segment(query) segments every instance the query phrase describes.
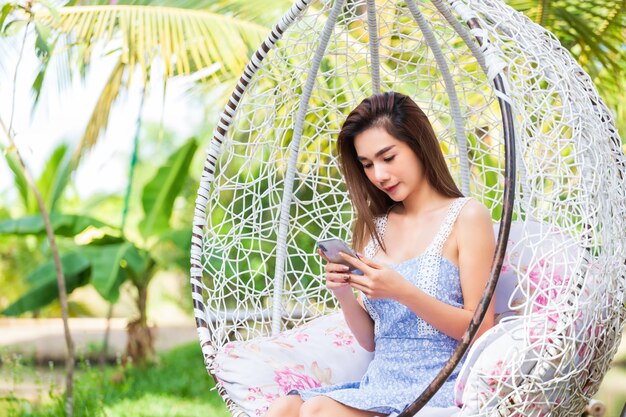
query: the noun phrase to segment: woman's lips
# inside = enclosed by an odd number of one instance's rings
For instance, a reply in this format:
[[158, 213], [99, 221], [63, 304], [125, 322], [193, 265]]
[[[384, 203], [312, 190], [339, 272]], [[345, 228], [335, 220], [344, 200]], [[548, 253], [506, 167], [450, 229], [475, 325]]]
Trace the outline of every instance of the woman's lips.
[[398, 184], [395, 185], [391, 187], [383, 189], [388, 193], [391, 193], [395, 191], [397, 188]]

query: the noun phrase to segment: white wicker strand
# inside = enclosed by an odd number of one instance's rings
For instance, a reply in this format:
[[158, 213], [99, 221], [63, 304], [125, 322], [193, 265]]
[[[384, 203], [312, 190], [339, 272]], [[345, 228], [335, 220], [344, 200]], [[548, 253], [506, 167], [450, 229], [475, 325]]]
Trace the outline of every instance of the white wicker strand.
[[367, 19], [369, 38], [372, 82], [372, 91], [377, 94], [381, 92], [380, 87], [380, 65], [379, 50], [378, 27], [376, 16], [376, 4], [375, 0], [367, 0]]
[[282, 323], [283, 307], [282, 302], [284, 269], [287, 252], [286, 242], [290, 219], [290, 207], [292, 199], [296, 165], [300, 149], [300, 141], [310, 98], [316, 82], [316, 77], [329, 40], [342, 7], [344, 0], [335, 0], [321, 35], [319, 43], [312, 61], [301, 97], [299, 101], [298, 112], [295, 118], [294, 134], [290, 146], [289, 160], [284, 185], [283, 198], [281, 204], [277, 244], [276, 267], [273, 282], [274, 291], [272, 307], [272, 334], [278, 334], [282, 329]]
[[464, 195], [470, 195], [470, 183], [467, 141], [463, 119], [455, 86], [445, 58], [441, 49], [428, 23], [418, 8], [414, 0], [406, 0], [406, 5], [419, 27], [436, 60], [438, 67], [441, 72], [448, 96], [451, 114], [454, 121], [455, 135], [459, 149], [460, 166], [461, 174], [461, 189]]
[[460, 24], [458, 20], [454, 17], [450, 9], [450, 7], [444, 4], [443, 0], [432, 0], [432, 2], [446, 20], [454, 29], [468, 47], [482, 69], [486, 74], [488, 71], [483, 53], [466, 28]]

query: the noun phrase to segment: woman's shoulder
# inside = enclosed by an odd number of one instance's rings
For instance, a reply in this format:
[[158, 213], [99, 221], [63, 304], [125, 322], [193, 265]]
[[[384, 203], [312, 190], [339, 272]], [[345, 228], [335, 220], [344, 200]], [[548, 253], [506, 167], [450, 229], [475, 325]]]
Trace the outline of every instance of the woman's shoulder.
[[473, 233], [479, 230], [493, 227], [492, 226], [492, 218], [489, 210], [482, 202], [470, 197], [461, 210], [457, 219], [458, 227], [462, 232]]
[[470, 219], [485, 218], [485, 217], [492, 218], [488, 208], [481, 202], [477, 200], [473, 197], [462, 197], [462, 199], [467, 200], [458, 216]]

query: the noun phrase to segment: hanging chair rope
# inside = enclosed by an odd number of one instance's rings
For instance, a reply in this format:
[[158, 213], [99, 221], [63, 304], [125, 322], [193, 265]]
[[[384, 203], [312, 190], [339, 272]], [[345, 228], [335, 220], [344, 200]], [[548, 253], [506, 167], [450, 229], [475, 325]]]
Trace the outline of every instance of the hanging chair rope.
[[[440, 13], [451, 26], [467, 46], [485, 74], [490, 73], [483, 53], [472, 36], [468, 31], [453, 15], [449, 5], [447, 5], [441, 0], [432, 0], [432, 2]], [[521, 201], [517, 202], [519, 209], [530, 206], [529, 196], [530, 188], [527, 182], [526, 168], [522, 158], [523, 152], [520, 141], [515, 142], [517, 159], [516, 164], [518, 171], [519, 183], [522, 188]], [[467, 22], [471, 20], [476, 21], [477, 15], [459, 1], [452, 0], [448, 3], [460, 14], [458, 15]], [[482, 37], [484, 48], [493, 48], [488, 39], [483, 32], [479, 32], [477, 35]], [[504, 62], [500, 60], [500, 63], [492, 62], [491, 66], [499, 71], [503, 71], [506, 68]], [[492, 58], [495, 55], [491, 54]]]
[[458, 97], [447, 62], [441, 49], [428, 23], [418, 8], [414, 0], [407, 0], [406, 4], [414, 19], [424, 36], [426, 42], [430, 48], [435, 58], [437, 64], [441, 72], [447, 94], [449, 98], [450, 111], [454, 122], [455, 130], [455, 134], [459, 151], [461, 178], [461, 188], [464, 195], [470, 196], [470, 183], [468, 153], [463, 117], [461, 113]]
[[367, 0], [367, 19], [369, 38], [371, 67], [372, 89], [375, 94], [381, 93], [380, 86], [380, 68], [379, 47], [378, 28], [376, 16], [376, 7], [375, 0]]
[[[505, 156], [505, 181], [503, 195], [503, 212], [498, 235], [493, 265], [490, 274], [485, 290], [475, 311], [469, 326], [455, 350], [442, 369], [429, 385], [398, 417], [411, 417], [424, 407], [446, 381], [462, 358], [478, 330], [494, 294], [504, 259], [511, 225], [515, 195], [516, 168], [515, 143], [515, 135], [511, 103], [507, 95], [501, 75], [491, 68], [497, 60], [489, 58], [486, 62], [487, 68], [493, 75], [493, 80], [503, 117]], [[407, 6], [418, 22], [418, 10], [413, 0], [407, 0]], [[481, 38], [477, 38], [479, 46], [482, 42]], [[497, 66], [501, 72], [503, 66]], [[475, 27], [479, 24], [474, 22]]]
[[336, 0], [326, 22], [316, 51], [312, 61], [301, 97], [295, 122], [293, 137], [290, 146], [289, 162], [284, 184], [284, 192], [280, 210], [280, 219], [277, 243], [276, 268], [274, 278], [273, 316], [272, 321], [272, 334], [278, 334], [282, 329], [282, 305], [284, 268], [287, 254], [286, 238], [289, 230], [290, 214], [290, 209], [293, 193], [293, 186], [300, 147], [300, 143], [309, 101], [315, 84], [318, 71], [331, 35], [334, 30], [335, 24], [343, 5], [343, 0]]

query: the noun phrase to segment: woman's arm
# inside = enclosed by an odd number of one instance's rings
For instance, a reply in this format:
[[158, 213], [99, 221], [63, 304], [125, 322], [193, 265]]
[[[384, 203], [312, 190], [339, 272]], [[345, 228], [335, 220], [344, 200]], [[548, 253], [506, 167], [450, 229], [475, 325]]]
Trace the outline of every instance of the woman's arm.
[[[456, 226], [456, 236], [459, 253], [459, 262], [460, 280], [464, 303], [463, 308], [457, 308], [428, 295], [409, 283], [398, 295], [397, 300], [406, 305], [417, 314], [433, 326], [451, 337], [460, 340], [468, 327], [475, 310], [479, 303], [489, 277], [495, 251], [495, 239], [490, 215], [486, 208], [476, 201], [470, 200], [463, 209], [459, 215]], [[494, 320], [493, 300], [477, 333], [476, 338], [493, 326]]]
[[349, 283], [349, 268], [344, 265], [331, 262], [319, 249], [318, 254], [324, 258], [327, 262], [325, 266], [326, 278], [326, 287], [333, 292], [339, 303], [348, 326], [360, 345], [365, 349], [372, 352], [375, 346], [374, 339], [374, 323], [362, 304], [356, 299], [352, 288]]
[[344, 317], [350, 329], [361, 347], [370, 352], [373, 352], [375, 348], [374, 333], [374, 322], [365, 309], [365, 307], [353, 295], [343, 298], [338, 298]]

